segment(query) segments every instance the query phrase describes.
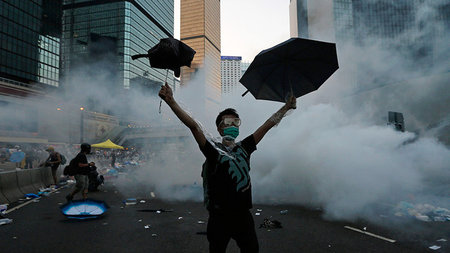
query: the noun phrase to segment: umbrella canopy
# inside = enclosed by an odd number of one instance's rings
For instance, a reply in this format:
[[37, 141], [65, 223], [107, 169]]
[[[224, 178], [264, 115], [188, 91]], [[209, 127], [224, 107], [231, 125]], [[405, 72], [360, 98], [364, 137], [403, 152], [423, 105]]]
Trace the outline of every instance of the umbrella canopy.
[[11, 162], [17, 162], [17, 163], [22, 161], [25, 157], [25, 153], [21, 151], [17, 151], [19, 152], [15, 152], [11, 154], [10, 159]]
[[69, 218], [78, 219], [84, 219], [97, 218], [105, 213], [109, 206], [104, 202], [91, 199], [84, 200], [75, 200], [67, 203], [61, 206], [60, 208], [63, 214]]
[[190, 67], [194, 56], [196, 52], [191, 48], [182, 42], [176, 39], [172, 38], [165, 38], [160, 40], [160, 42], [149, 50], [148, 49], [148, 54], [143, 54], [133, 55], [132, 58], [134, 60], [138, 58], [145, 57], [149, 58], [151, 67], [155, 68], [166, 69], [170, 69], [174, 71], [176, 78], [180, 76], [180, 66], [186, 66]]
[[92, 144], [91, 147], [101, 148], [118, 149], [123, 149], [125, 148], [121, 146], [114, 143], [109, 139], [104, 142], [99, 143], [95, 144]]
[[312, 40], [297, 38], [292, 38], [269, 49], [263, 51], [258, 54], [240, 80], [240, 81], [254, 96], [257, 99], [286, 102], [289, 95], [293, 93], [295, 97], [299, 97], [308, 93], [317, 90], [338, 68], [338, 63], [335, 44]]

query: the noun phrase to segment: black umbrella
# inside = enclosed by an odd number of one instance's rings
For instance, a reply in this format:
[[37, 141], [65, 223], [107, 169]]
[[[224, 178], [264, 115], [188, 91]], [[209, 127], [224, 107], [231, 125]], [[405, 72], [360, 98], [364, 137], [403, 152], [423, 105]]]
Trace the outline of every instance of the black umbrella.
[[289, 95], [293, 93], [295, 97], [299, 97], [313, 91], [318, 89], [338, 68], [338, 64], [335, 45], [336, 44], [299, 38], [292, 38], [269, 49], [263, 51], [258, 54], [240, 80], [240, 82], [249, 90], [243, 96], [248, 92], [252, 93], [256, 99], [286, 102]]
[[[132, 58], [133, 60], [144, 57], [148, 57], [150, 62], [151, 67], [163, 69], [167, 69], [166, 76], [166, 80], [167, 82], [168, 69], [173, 70], [176, 77], [180, 77], [180, 67], [185, 66], [191, 67], [190, 66], [196, 51], [191, 48], [182, 42], [176, 39], [172, 38], [165, 38], [160, 40], [158, 44], [148, 50], [148, 54], [143, 54], [133, 55]], [[161, 104], [162, 100], [160, 100], [159, 113], [161, 113]]]
[[165, 38], [160, 40], [158, 44], [148, 50], [148, 54], [143, 54], [133, 55], [132, 58], [133, 60], [144, 57], [148, 57], [150, 62], [151, 67], [155, 68], [166, 69], [170, 69], [174, 71], [176, 77], [180, 77], [180, 67], [185, 66], [190, 67], [194, 56], [196, 52], [191, 48], [182, 42], [176, 39], [172, 38]]

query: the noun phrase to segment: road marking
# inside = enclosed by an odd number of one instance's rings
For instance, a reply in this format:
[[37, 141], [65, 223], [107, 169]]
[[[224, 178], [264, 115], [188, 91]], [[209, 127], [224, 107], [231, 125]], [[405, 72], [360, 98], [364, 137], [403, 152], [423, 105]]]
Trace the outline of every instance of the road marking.
[[397, 242], [396, 241], [396, 240], [391, 239], [381, 236], [365, 231], [355, 228], [348, 226], [344, 226], [345, 228], [358, 232], [374, 237], [380, 239], [393, 243]]
[[34, 198], [28, 201], [16, 206], [15, 207], [8, 210], [3, 213], [7, 214], [22, 207], [31, 203], [35, 201], [34, 200], [40, 199], [42, 197], [37, 197], [39, 198]]

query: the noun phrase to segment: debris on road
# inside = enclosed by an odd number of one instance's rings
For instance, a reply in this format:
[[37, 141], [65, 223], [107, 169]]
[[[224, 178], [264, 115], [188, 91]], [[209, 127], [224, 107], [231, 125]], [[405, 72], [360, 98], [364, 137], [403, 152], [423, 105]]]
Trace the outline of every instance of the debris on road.
[[256, 216], [260, 216], [261, 213], [260, 212], [256, 212], [255, 214]]
[[203, 221], [199, 220], [198, 222], [197, 220], [197, 224], [205, 224], [205, 221]]
[[136, 211], [141, 212], [154, 212], [160, 214], [158, 213], [167, 212], [173, 212], [173, 209], [141, 209]]
[[259, 228], [282, 228], [281, 222], [280, 222], [276, 220], [271, 220], [267, 218], [264, 218], [264, 220], [262, 224], [260, 224]]
[[129, 198], [125, 200], [122, 202], [126, 205], [136, 205], [137, 203], [137, 202], [136, 198]]
[[441, 248], [440, 246], [435, 245], [428, 247], [433, 250], [437, 250]]
[[399, 217], [413, 217], [420, 221], [429, 222], [433, 221], [440, 222], [450, 221], [450, 210], [440, 207], [436, 207], [432, 205], [428, 204], [413, 204], [405, 201], [401, 201], [397, 205], [394, 210], [394, 214]]
[[148, 225], [143, 226], [145, 227], [143, 228], [148, 229], [152, 226], [148, 224]]
[[447, 240], [443, 238], [436, 241], [440, 242], [446, 242]]
[[0, 207], [0, 214], [3, 214], [8, 208], [8, 204], [1, 204]]
[[9, 224], [13, 222], [13, 220], [8, 218], [2, 218], [4, 219], [0, 219], [0, 227], [2, 225]]
[[281, 209], [280, 214], [284, 215], [288, 213], [288, 210], [282, 210]]

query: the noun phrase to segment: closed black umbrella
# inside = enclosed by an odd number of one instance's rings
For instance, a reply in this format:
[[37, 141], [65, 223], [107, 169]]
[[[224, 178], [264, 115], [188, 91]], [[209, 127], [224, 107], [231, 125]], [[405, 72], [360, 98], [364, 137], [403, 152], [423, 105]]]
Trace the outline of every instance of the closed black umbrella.
[[155, 68], [166, 69], [170, 69], [174, 71], [176, 77], [180, 77], [180, 67], [185, 66], [190, 67], [194, 56], [196, 52], [191, 48], [182, 42], [176, 39], [172, 38], [165, 38], [160, 40], [158, 44], [148, 50], [148, 54], [143, 54], [133, 55], [132, 58], [134, 60], [138, 58], [144, 57], [148, 57], [150, 62], [151, 67]]
[[249, 90], [244, 95], [248, 92], [252, 93], [256, 99], [286, 102], [289, 95], [293, 93], [296, 98], [318, 89], [339, 67], [338, 63], [335, 44], [318, 41], [299, 38], [292, 38], [269, 49], [263, 51], [258, 54], [240, 80], [240, 82]]

